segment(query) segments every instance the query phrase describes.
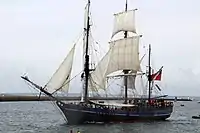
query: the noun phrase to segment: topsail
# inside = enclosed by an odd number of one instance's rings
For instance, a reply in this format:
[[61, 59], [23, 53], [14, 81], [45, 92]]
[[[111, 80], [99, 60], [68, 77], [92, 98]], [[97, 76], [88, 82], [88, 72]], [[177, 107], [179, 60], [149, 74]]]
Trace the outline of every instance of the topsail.
[[121, 12], [114, 15], [114, 25], [112, 35], [112, 37], [118, 33], [122, 31], [126, 31], [134, 33], [136, 33], [135, 18], [135, 13], [136, 9], [134, 10], [129, 10], [125, 12]]

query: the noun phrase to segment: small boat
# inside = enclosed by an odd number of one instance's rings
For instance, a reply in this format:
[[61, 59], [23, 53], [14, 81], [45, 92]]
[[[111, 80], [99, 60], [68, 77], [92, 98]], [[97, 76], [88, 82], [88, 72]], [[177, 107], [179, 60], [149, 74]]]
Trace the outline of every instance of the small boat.
[[184, 106], [184, 104], [179, 105], [182, 106]]
[[192, 116], [193, 119], [200, 119], [200, 115], [198, 116]]

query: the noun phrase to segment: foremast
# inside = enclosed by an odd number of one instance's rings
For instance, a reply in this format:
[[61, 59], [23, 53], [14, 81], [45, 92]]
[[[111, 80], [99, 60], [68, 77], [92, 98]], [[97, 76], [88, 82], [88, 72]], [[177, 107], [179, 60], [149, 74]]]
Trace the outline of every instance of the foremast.
[[86, 37], [85, 52], [85, 61], [84, 68], [85, 78], [84, 93], [84, 102], [87, 102], [88, 100], [88, 88], [89, 72], [89, 56], [88, 51], [89, 39], [90, 23], [90, 18], [89, 14], [90, 10], [90, 0], [88, 0], [88, 3], [87, 16], [86, 32]]
[[[72, 67], [73, 62], [74, 54], [76, 43], [74, 45], [59, 67], [53, 75], [47, 84], [43, 87], [38, 85], [30, 80], [29, 79], [27, 76], [21, 76], [22, 80], [23, 79], [39, 90], [44, 93], [48, 96], [58, 101], [58, 100], [53, 94], [57, 92], [58, 91], [62, 91], [67, 92], [69, 88], [70, 78]], [[85, 80], [83, 90], [84, 88], [84, 102], [87, 102], [88, 98], [88, 87], [89, 71], [89, 60], [88, 45], [89, 41], [90, 21], [89, 13], [90, 5], [90, 0], [88, 0], [87, 18], [87, 21], [85, 31], [86, 35], [85, 52], [84, 68]]]

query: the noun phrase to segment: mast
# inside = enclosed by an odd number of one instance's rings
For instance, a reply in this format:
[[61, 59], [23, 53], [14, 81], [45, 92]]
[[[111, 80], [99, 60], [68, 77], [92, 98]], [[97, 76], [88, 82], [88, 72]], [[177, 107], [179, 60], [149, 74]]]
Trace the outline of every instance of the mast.
[[[128, 94], [127, 80], [127, 76], [125, 75], [124, 78], [125, 94], [125, 102], [123, 103], [127, 104]], [[127, 12], [127, 8], [128, 4], [127, 5], [127, 0], [126, 0], [125, 7], [125, 12]], [[124, 74], [126, 74], [128, 74], [129, 70], [123, 70]], [[125, 31], [124, 34], [124, 38], [127, 38], [127, 31]]]
[[88, 0], [88, 9], [87, 13], [88, 11], [87, 16], [88, 14], [87, 18], [87, 22], [86, 33], [86, 44], [85, 51], [86, 49], [85, 60], [84, 72], [85, 74], [85, 81], [84, 96], [84, 102], [87, 102], [88, 98], [88, 86], [89, 72], [89, 58], [88, 49], [89, 37], [90, 25], [89, 21], [90, 22], [89, 12], [91, 11], [89, 11], [90, 7], [90, 0]]
[[150, 104], [151, 92], [151, 63], [150, 65], [151, 56], [150, 58], [151, 52], [151, 45], [149, 43], [149, 60], [148, 65], [149, 71], [148, 69], [149, 73], [148, 75], [149, 87], [148, 85], [149, 89], [148, 87], [149, 91], [149, 93], [148, 100]]
[[[128, 5], [127, 0], [126, 0], [125, 7], [125, 12], [127, 12], [127, 7]], [[127, 38], [127, 31], [125, 31], [124, 34], [124, 38]]]

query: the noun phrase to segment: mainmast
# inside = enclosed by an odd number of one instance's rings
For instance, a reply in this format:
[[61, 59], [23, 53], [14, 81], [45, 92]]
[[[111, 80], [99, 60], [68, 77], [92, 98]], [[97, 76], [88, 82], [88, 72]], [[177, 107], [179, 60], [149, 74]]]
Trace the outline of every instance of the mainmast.
[[87, 22], [86, 33], [86, 43], [85, 52], [86, 50], [85, 57], [85, 62], [84, 69], [85, 77], [85, 81], [84, 96], [84, 101], [87, 102], [88, 98], [88, 86], [89, 72], [89, 58], [88, 49], [89, 37], [90, 25], [89, 21], [90, 23], [90, 18], [89, 14], [90, 10], [89, 11], [90, 7], [90, 0], [88, 0], [88, 8], [87, 13], [88, 11], [87, 16], [88, 14], [87, 18]]
[[149, 58], [148, 65], [149, 71], [148, 69], [149, 73], [148, 71], [149, 74], [148, 75], [149, 87], [148, 85], [149, 89], [148, 87], [149, 91], [149, 93], [148, 100], [150, 104], [151, 94], [151, 79], [152, 81], [151, 76], [151, 63], [150, 62], [151, 58], [150, 54], [151, 56], [151, 46], [149, 43]]
[[[127, 0], [126, 0], [125, 7], [125, 12], [127, 12], [127, 7], [128, 5]], [[124, 38], [127, 38], [127, 31], [125, 31], [124, 34]]]
[[[128, 94], [127, 80], [127, 76], [125, 75], [124, 78], [125, 94], [125, 102], [123, 103], [127, 104]], [[127, 12], [127, 8], [128, 4], [127, 5], [127, 0], [126, 0], [125, 7], [125, 12]], [[127, 33], [129, 32], [125, 31], [124, 34], [124, 38], [127, 38]], [[126, 74], [128, 74], [129, 70], [123, 70], [124, 74]]]

